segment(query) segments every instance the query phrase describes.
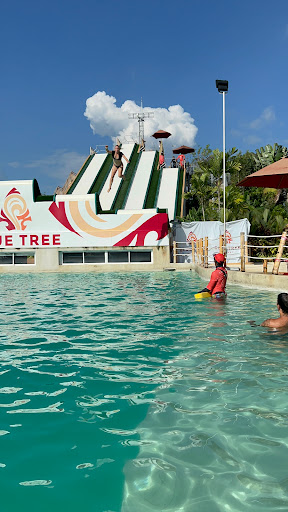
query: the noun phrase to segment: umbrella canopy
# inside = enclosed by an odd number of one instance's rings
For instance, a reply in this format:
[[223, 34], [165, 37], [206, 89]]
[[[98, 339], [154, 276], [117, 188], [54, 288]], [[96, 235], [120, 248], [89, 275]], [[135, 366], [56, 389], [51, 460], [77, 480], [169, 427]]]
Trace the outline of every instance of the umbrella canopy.
[[170, 137], [171, 135], [172, 134], [168, 132], [163, 130], [159, 130], [152, 135], [152, 136], [157, 139], [161, 139]]
[[178, 147], [180, 148], [173, 149], [173, 153], [176, 154], [186, 154], [194, 152], [196, 150], [193, 148], [189, 147], [182, 145], [184, 146]]
[[255, 187], [275, 188], [276, 189], [288, 188], [288, 158], [281, 158], [281, 159], [263, 168], [248, 176], [236, 185], [238, 186]]

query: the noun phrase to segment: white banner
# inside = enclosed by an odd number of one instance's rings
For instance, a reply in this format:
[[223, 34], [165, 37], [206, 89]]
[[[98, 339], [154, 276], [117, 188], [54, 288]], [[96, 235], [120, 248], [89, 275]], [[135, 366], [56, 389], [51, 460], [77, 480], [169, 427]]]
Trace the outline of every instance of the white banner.
[[[224, 235], [224, 224], [218, 221], [198, 221], [200, 222], [182, 223], [175, 222], [173, 225], [173, 239], [177, 242], [182, 242], [177, 247], [177, 262], [186, 262], [188, 263], [192, 261], [191, 246], [191, 241], [196, 241], [202, 238], [208, 237], [208, 261], [213, 264], [213, 254], [218, 253], [219, 251], [219, 239], [220, 235]], [[247, 241], [247, 236], [250, 231], [250, 224], [247, 218], [226, 223], [226, 236], [227, 258], [227, 263], [240, 263], [240, 233], [243, 232], [245, 236], [245, 241]], [[185, 253], [183, 256], [178, 253]]]

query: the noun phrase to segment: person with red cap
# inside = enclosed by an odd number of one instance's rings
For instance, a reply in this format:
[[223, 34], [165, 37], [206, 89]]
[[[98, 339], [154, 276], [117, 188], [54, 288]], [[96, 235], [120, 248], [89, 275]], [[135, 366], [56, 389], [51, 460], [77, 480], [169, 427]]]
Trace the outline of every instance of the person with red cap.
[[227, 271], [225, 267], [225, 256], [220, 253], [214, 255], [214, 260], [216, 268], [211, 275], [210, 281], [207, 286], [207, 287], [203, 289], [200, 293], [208, 292], [215, 298], [223, 298], [226, 294], [225, 290], [227, 278]]

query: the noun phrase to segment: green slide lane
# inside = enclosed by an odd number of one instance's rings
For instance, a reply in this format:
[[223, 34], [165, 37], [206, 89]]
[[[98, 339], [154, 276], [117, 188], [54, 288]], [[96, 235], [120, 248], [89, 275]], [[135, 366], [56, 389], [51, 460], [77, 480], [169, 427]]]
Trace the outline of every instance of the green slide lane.
[[176, 214], [175, 217], [178, 218], [180, 217], [181, 211], [181, 205], [182, 193], [182, 189], [184, 173], [184, 169], [182, 167], [180, 170], [178, 181], [178, 183], [176, 195], [176, 202], [177, 200], [176, 207], [176, 211], [175, 209]]
[[92, 185], [89, 190], [89, 194], [97, 193], [99, 195], [111, 170], [113, 162], [112, 156], [111, 154], [107, 154], [106, 158], [103, 163]]
[[115, 211], [125, 208], [125, 204], [133, 179], [141, 153], [138, 154], [139, 145], [135, 143], [130, 159], [130, 163], [127, 165], [125, 173], [125, 180], [122, 180], [121, 184], [116, 195], [111, 209]]
[[94, 156], [95, 155], [89, 155], [82, 167], [78, 173], [74, 181], [70, 187], [67, 192], [67, 194], [72, 194], [72, 193], [76, 186], [79, 182], [86, 170], [88, 166], [92, 160]]
[[146, 199], [145, 200], [144, 207], [145, 209], [149, 208], [153, 208], [156, 206], [159, 187], [161, 175], [162, 174], [159, 168], [159, 171], [158, 169], [159, 157], [159, 153], [157, 150], [155, 157], [152, 170], [149, 186], [147, 189]]

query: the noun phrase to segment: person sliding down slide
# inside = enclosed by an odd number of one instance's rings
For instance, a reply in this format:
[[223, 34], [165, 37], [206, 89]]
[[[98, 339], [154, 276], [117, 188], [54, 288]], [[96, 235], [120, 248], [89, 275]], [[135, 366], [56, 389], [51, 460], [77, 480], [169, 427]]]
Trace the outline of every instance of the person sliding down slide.
[[115, 145], [115, 148], [113, 152], [109, 150], [107, 144], [105, 147], [107, 153], [112, 154], [113, 162], [113, 164], [110, 177], [108, 192], [110, 192], [114, 178], [114, 177], [118, 170], [118, 174], [119, 178], [121, 178], [125, 179], [125, 177], [123, 173], [123, 166], [122, 157], [127, 161], [125, 162], [130, 163], [128, 159], [126, 157], [120, 150], [120, 149], [119, 145]]
[[219, 253], [214, 256], [214, 261], [216, 268], [211, 275], [210, 281], [206, 288], [203, 289], [200, 293], [210, 293], [213, 297], [218, 299], [226, 296], [225, 290], [227, 278], [227, 271], [224, 265], [225, 261], [225, 256]]

